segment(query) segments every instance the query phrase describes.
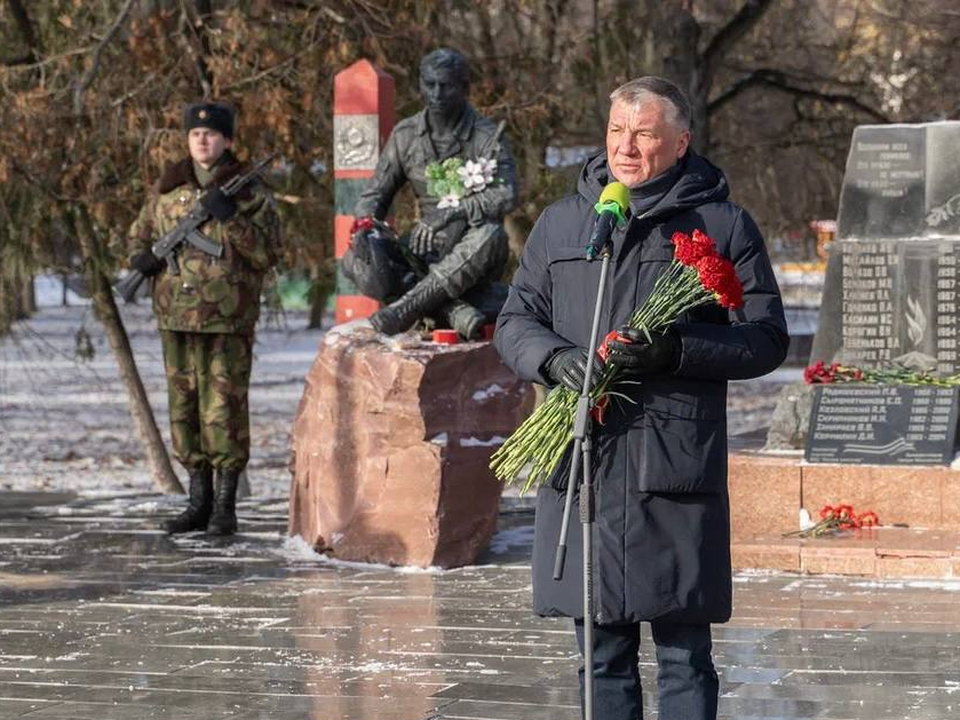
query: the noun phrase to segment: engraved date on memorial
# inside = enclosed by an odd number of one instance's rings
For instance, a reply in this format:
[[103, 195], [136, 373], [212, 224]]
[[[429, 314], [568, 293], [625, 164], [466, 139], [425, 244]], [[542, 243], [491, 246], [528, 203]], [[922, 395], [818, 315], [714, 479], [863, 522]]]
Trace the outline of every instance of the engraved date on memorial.
[[960, 388], [950, 387], [851, 384], [818, 387], [815, 394], [804, 457], [810, 463], [909, 465], [948, 464], [953, 460]]

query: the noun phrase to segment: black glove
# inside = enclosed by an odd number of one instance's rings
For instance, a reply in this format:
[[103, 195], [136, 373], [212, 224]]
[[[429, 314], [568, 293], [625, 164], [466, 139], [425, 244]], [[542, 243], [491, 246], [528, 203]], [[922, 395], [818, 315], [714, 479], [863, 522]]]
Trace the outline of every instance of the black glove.
[[219, 187], [214, 187], [203, 195], [200, 199], [202, 206], [208, 210], [213, 217], [219, 221], [224, 222], [232, 218], [237, 213], [237, 204], [233, 197], [225, 195]]
[[[552, 379], [579, 394], [582, 389], [587, 367], [587, 349], [574, 347], [558, 351], [547, 362], [545, 366], [545, 374]], [[591, 389], [597, 384], [605, 362], [595, 355], [591, 380]]]
[[613, 340], [607, 343], [608, 352], [607, 361], [615, 364], [629, 375], [639, 376], [667, 374], [676, 370], [680, 363], [682, 348], [681, 340], [672, 329], [668, 328], [664, 334], [652, 333], [649, 339], [643, 331], [626, 326], [619, 330], [618, 334], [629, 340], [624, 342], [617, 340]]
[[166, 262], [162, 259], [156, 257], [151, 250], [146, 250], [136, 255], [131, 258], [130, 264], [133, 269], [139, 271], [144, 277], [153, 277], [166, 267]]

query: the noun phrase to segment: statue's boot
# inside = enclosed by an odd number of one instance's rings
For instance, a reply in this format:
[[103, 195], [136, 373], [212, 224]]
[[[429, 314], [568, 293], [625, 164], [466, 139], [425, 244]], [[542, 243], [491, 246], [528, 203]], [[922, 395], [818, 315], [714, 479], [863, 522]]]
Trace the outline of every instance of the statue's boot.
[[176, 534], [206, 529], [213, 507], [213, 471], [211, 467], [207, 466], [190, 470], [188, 507], [178, 516], [165, 522], [162, 527], [168, 534]]
[[428, 274], [398, 300], [380, 309], [369, 318], [372, 325], [377, 331], [387, 335], [394, 335], [409, 329], [422, 317], [436, 310], [450, 298], [433, 274]]
[[238, 524], [236, 514], [236, 497], [241, 469], [217, 469], [217, 481], [212, 514], [207, 527], [208, 534], [217, 535], [232, 535], [238, 530]]
[[462, 300], [456, 299], [443, 305], [440, 309], [438, 314], [447, 326], [457, 331], [459, 335], [468, 340], [479, 338], [486, 321], [485, 315], [472, 305]]

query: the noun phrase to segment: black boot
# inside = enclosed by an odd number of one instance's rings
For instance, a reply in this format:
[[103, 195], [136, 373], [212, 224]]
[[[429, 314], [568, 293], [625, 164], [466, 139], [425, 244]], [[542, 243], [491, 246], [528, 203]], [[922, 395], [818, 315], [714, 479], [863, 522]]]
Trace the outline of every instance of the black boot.
[[486, 320], [484, 315], [474, 306], [462, 300], [457, 299], [447, 303], [441, 307], [438, 314], [447, 326], [457, 331], [459, 335], [468, 340], [479, 338]]
[[233, 535], [237, 530], [238, 526], [235, 507], [238, 481], [241, 470], [237, 469], [218, 469], [213, 511], [207, 526], [208, 533], [215, 535]]
[[188, 508], [179, 515], [163, 524], [165, 531], [170, 534], [175, 534], [206, 529], [213, 507], [213, 470], [209, 467], [190, 469], [189, 494]]
[[369, 319], [374, 328], [379, 332], [389, 335], [394, 335], [409, 329], [418, 320], [436, 309], [450, 298], [433, 275], [428, 274], [410, 290], [398, 300], [374, 313]]

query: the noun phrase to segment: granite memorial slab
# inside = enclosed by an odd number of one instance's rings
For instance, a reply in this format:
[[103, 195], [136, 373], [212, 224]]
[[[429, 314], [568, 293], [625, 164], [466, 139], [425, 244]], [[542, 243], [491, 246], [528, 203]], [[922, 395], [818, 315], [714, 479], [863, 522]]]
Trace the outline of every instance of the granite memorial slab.
[[806, 462], [860, 464], [918, 465], [949, 464], [953, 461], [954, 438], [956, 433], [958, 387], [859, 384], [822, 385], [816, 388], [805, 452]]
[[817, 332], [810, 360], [838, 361], [863, 368], [898, 365], [950, 375], [960, 370], [957, 353], [957, 265], [960, 242], [960, 121], [911, 125], [860, 126], [854, 131], [840, 198], [837, 240], [831, 249]]

